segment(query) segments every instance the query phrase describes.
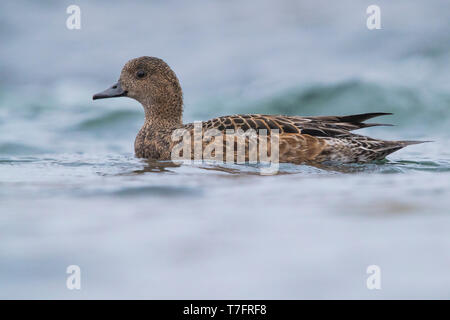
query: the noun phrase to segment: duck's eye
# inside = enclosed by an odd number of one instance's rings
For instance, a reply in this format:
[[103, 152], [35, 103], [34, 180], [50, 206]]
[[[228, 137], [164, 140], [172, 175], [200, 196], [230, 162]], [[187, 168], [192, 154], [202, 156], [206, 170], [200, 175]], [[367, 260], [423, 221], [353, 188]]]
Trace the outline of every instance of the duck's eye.
[[145, 78], [146, 73], [144, 72], [146, 71], [141, 70], [137, 71], [136, 76], [137, 78], [142, 79], [144, 76]]

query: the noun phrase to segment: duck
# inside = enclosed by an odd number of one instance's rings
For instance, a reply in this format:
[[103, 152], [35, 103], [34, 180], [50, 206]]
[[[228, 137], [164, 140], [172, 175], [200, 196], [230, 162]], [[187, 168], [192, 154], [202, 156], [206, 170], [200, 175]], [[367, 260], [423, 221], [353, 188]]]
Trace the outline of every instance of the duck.
[[[421, 143], [426, 141], [390, 141], [377, 139], [353, 133], [354, 130], [390, 124], [368, 123], [364, 121], [380, 116], [388, 115], [392, 113], [375, 112], [340, 116], [303, 116], [252, 114], [242, 114], [223, 116], [201, 122], [201, 132], [212, 129], [224, 136], [228, 131], [265, 130], [269, 136], [277, 132], [278, 162], [299, 164], [306, 163], [366, 163], [384, 159], [388, 155], [409, 145]], [[196, 127], [194, 123], [183, 124], [183, 92], [177, 76], [165, 61], [157, 57], [145, 56], [129, 60], [122, 69], [118, 81], [106, 90], [93, 95], [93, 100], [120, 97], [127, 97], [137, 100], [143, 107], [146, 118], [136, 137], [134, 147], [136, 157], [157, 160], [171, 160], [173, 156], [172, 149], [177, 145], [172, 136], [176, 130], [184, 130], [192, 133]], [[208, 147], [208, 142], [202, 142], [203, 151]], [[249, 152], [245, 152], [245, 160], [249, 160]], [[269, 144], [268, 150], [272, 150], [274, 146]], [[248, 138], [245, 143], [248, 147]], [[225, 154], [219, 156], [226, 158]]]

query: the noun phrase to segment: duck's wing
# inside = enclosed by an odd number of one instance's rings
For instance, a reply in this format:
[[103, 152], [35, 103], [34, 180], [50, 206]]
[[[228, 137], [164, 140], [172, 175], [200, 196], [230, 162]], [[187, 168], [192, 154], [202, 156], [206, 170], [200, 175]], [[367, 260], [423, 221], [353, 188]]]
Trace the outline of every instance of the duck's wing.
[[[391, 141], [379, 140], [350, 132], [357, 129], [390, 124], [368, 123], [363, 122], [378, 116], [387, 115], [391, 113], [365, 113], [356, 115], [340, 116], [324, 116], [308, 117], [254, 114], [248, 115], [234, 115], [215, 118], [202, 123], [203, 130], [215, 129], [225, 133], [227, 129], [236, 131], [241, 128], [244, 132], [250, 129], [260, 130], [265, 128], [270, 136], [270, 130], [279, 129], [279, 161], [296, 163], [333, 161], [342, 162], [365, 162], [382, 159], [387, 155], [408, 145], [422, 142], [418, 141]], [[185, 128], [193, 130], [193, 124], [188, 124]]]
[[216, 129], [220, 131], [241, 129], [245, 131], [249, 129], [253, 129], [258, 130], [262, 129], [271, 130], [278, 129], [280, 135], [287, 134], [307, 134], [313, 136], [330, 137], [343, 136], [348, 135], [350, 131], [363, 128], [390, 124], [364, 123], [364, 121], [378, 116], [387, 115], [391, 113], [367, 113], [347, 116], [327, 116], [307, 117], [293, 116], [271, 115], [254, 114], [225, 116], [212, 119], [203, 123], [203, 130]]

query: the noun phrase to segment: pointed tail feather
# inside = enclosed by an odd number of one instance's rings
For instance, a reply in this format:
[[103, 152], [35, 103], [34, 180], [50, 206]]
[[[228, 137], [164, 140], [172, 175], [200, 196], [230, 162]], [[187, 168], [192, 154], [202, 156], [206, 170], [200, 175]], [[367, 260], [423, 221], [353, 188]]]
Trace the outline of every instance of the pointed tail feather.
[[368, 160], [381, 160], [385, 158], [386, 156], [403, 148], [409, 145], [418, 144], [427, 142], [431, 142], [429, 141], [378, 141], [377, 144], [381, 142], [383, 142], [381, 146], [371, 148], [372, 152], [368, 155], [366, 156]]
[[393, 124], [389, 124], [375, 123], [360, 123], [360, 128], [365, 128], [379, 126], [394, 126]]
[[425, 143], [432, 142], [434, 141], [419, 141], [409, 140], [406, 140], [402, 141], [397, 141], [397, 143], [403, 147], [405, 147], [409, 145], [420, 144]]
[[[379, 112], [375, 113], [368, 113], [352, 115], [344, 116], [323, 116], [301, 117], [298, 118], [305, 119], [309, 119], [315, 121], [315, 127], [321, 127], [322, 130], [326, 129], [328, 136], [336, 136], [337, 134], [341, 134], [346, 131], [351, 131], [359, 129], [364, 128], [379, 126], [392, 126], [392, 124], [372, 123], [364, 123], [363, 121], [379, 116], [388, 115], [392, 113], [385, 113]], [[307, 128], [303, 128], [302, 131]]]
[[370, 123], [363, 123], [367, 120], [375, 117], [393, 114], [391, 113], [376, 112], [378, 113], [367, 113], [351, 115], [343, 116], [325, 116], [305, 117], [311, 119], [319, 120], [325, 123], [333, 124], [337, 124], [341, 126], [347, 130], [350, 131], [358, 129], [363, 128], [378, 126], [393, 126], [392, 124]]
[[338, 116], [339, 120], [345, 122], [356, 123], [360, 123], [372, 118], [380, 116], [388, 115], [392, 115], [392, 113], [388, 113], [378, 112], [376, 113], [367, 113], [359, 114], [344, 116]]

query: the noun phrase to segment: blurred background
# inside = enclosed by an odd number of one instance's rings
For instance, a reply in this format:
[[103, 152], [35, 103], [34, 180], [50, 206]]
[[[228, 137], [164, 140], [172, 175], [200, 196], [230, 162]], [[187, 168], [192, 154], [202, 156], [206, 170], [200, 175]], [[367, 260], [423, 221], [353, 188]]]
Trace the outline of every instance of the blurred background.
[[[1, 1], [0, 6], [0, 277], [0, 298], [276, 298], [450, 298], [449, 214], [450, 126], [450, 3], [446, 1], [376, 1], [381, 10], [381, 30], [368, 30], [366, 9], [373, 1], [252, 1], [85, 1]], [[431, 140], [435, 142], [410, 147], [393, 154], [383, 163], [322, 168], [284, 164], [278, 176], [262, 177], [254, 166], [175, 166], [134, 158], [133, 141], [144, 119], [142, 107], [130, 98], [92, 101], [92, 95], [115, 83], [126, 60], [145, 55], [163, 58], [178, 75], [185, 94], [185, 122], [238, 113], [262, 113], [300, 115], [339, 115], [368, 112], [392, 112], [396, 115], [380, 120], [397, 126], [365, 129], [359, 133], [386, 139]], [[373, 264], [381, 266], [382, 290], [366, 289], [366, 267]], [[66, 289], [66, 267], [73, 264], [81, 267], [82, 290]], [[66, 7], [74, 4], [81, 8], [81, 30], [68, 30]]]

